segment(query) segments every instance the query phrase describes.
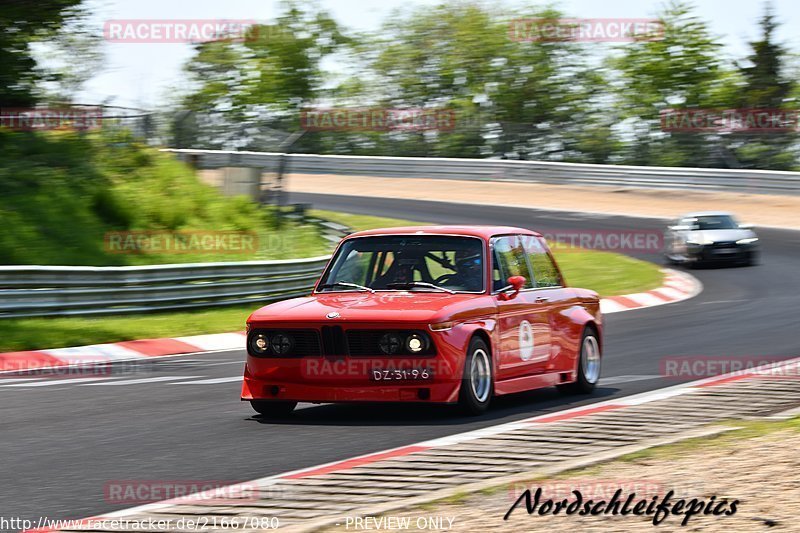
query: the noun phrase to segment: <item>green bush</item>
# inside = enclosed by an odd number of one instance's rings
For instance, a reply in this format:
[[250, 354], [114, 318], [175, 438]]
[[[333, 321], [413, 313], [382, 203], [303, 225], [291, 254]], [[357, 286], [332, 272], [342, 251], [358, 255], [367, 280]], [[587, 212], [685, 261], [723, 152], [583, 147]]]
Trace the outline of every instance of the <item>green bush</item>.
[[[111, 265], [301, 257], [326, 253], [326, 246], [314, 227], [285, 224], [278, 230], [274, 211], [260, 206], [245, 197], [225, 197], [212, 187], [200, 182], [192, 170], [169, 155], [142, 144], [125, 132], [79, 134], [72, 132], [31, 133], [0, 130], [0, 259], [1, 264]], [[254, 231], [263, 244], [256, 253], [245, 251], [237, 253], [220, 252], [115, 254], [105, 249], [104, 234], [110, 230], [221, 231]]]

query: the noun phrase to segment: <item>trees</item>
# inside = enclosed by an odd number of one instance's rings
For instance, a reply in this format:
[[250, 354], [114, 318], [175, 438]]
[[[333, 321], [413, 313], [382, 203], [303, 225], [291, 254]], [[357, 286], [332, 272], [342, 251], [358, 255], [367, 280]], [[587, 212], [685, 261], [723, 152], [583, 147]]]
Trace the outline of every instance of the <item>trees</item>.
[[[196, 54], [184, 68], [195, 89], [183, 97], [180, 117], [175, 119], [173, 133], [181, 137], [182, 144], [192, 142], [195, 147], [222, 148], [273, 149], [298, 127], [298, 110], [312, 102], [323, 81], [320, 64], [323, 59], [337, 50], [347, 39], [333, 19], [324, 11], [309, 12], [294, 2], [285, 2], [283, 14], [272, 24], [257, 25], [249, 29], [242, 41], [222, 39], [196, 45]], [[193, 119], [187, 119], [185, 111], [196, 114]]]
[[201, 44], [186, 69], [195, 87], [182, 101], [181, 127], [193, 131], [186, 141], [197, 147], [242, 147], [271, 150], [300, 126], [299, 112], [304, 107], [453, 109], [457, 118], [453, 130], [423, 131], [321, 131], [305, 136], [297, 147], [299, 151], [375, 155], [466, 157], [497, 157], [643, 165], [790, 168], [796, 166], [794, 134], [734, 133], [727, 131], [665, 132], [660, 114], [667, 109], [723, 109], [793, 106], [800, 91], [785, 73], [785, 50], [775, 42], [775, 19], [768, 7], [761, 24], [761, 37], [751, 45], [753, 52], [740, 66], [724, 58], [721, 42], [685, 0], [671, 0], [659, 14], [664, 34], [640, 38], [610, 50], [561, 38], [516, 40], [511, 18], [559, 19], [564, 15], [550, 8], [499, 13], [480, 3], [466, 0], [396, 11], [376, 33], [348, 34], [325, 12], [313, 12], [289, 1], [276, 22], [254, 28], [259, 38], [240, 43], [225, 41]]
[[610, 59], [610, 65], [618, 75], [612, 84], [614, 99], [628, 139], [624, 153], [624, 161], [630, 164], [672, 166], [707, 166], [717, 161], [709, 148], [713, 142], [713, 136], [696, 133], [665, 133], [661, 127], [661, 112], [671, 108], [696, 109], [725, 107], [732, 103], [724, 101], [727, 73], [721, 57], [721, 44], [712, 36], [706, 23], [696, 17], [686, 3], [671, 2], [659, 16], [664, 28], [663, 39], [644, 39], [624, 46], [619, 57]]
[[[738, 107], [749, 109], [779, 110], [797, 108], [797, 100], [791, 96], [797, 88], [797, 84], [786, 75], [786, 49], [776, 42], [775, 30], [778, 26], [772, 8], [767, 4], [759, 24], [761, 35], [759, 39], [750, 43], [751, 53], [738, 68], [743, 83], [736, 97]], [[751, 168], [790, 170], [796, 166], [797, 156], [797, 132], [782, 131], [773, 133], [736, 134], [731, 146], [741, 166]], [[796, 119], [790, 126], [799, 127]]]
[[42, 71], [38, 68], [31, 49], [31, 43], [52, 37], [66, 22], [80, 13], [74, 9], [82, 0], [42, 0], [33, 4], [24, 0], [5, 0], [0, 11], [0, 76], [0, 107], [28, 107], [36, 101], [36, 87], [42, 76]]

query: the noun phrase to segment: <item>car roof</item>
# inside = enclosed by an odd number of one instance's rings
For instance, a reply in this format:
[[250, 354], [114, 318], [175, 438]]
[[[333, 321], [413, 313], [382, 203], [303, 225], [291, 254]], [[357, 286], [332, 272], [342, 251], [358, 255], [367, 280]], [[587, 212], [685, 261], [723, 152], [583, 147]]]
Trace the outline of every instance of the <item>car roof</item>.
[[458, 235], [479, 237], [485, 239], [491, 238], [492, 236], [506, 234], [523, 234], [541, 236], [539, 233], [529, 230], [512, 226], [470, 225], [423, 225], [421, 226], [411, 226], [374, 229], [356, 232], [348, 236], [348, 238], [376, 235], [414, 234], [433, 235]]
[[721, 211], [703, 211], [697, 212], [687, 213], [679, 218], [686, 218], [704, 216], [732, 216], [731, 212]]

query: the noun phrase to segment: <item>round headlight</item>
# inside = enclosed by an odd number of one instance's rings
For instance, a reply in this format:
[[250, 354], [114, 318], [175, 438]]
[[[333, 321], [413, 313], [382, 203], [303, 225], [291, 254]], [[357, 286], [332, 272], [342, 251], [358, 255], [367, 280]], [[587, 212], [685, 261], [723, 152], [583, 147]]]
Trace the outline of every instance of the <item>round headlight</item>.
[[412, 353], [419, 353], [423, 351], [427, 348], [427, 340], [424, 336], [417, 333], [411, 333], [406, 339], [405, 345], [407, 350]]
[[379, 347], [381, 351], [385, 354], [389, 355], [394, 354], [398, 352], [402, 344], [402, 342], [399, 336], [393, 333], [387, 333], [382, 336], [379, 341]]
[[278, 333], [273, 336], [270, 343], [273, 351], [276, 355], [285, 355], [290, 352], [293, 346], [293, 342], [291, 338], [287, 335], [283, 333]]
[[261, 355], [265, 354], [267, 352], [269, 345], [269, 341], [268, 337], [264, 334], [256, 334], [251, 337], [250, 344], [251, 350], [254, 354]]

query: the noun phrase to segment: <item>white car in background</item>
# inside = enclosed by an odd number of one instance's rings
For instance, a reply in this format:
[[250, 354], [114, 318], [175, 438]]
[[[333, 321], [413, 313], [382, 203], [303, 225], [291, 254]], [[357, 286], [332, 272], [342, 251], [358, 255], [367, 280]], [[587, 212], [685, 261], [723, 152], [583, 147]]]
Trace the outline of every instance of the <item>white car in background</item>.
[[738, 223], [730, 213], [718, 211], [687, 213], [667, 227], [664, 241], [665, 245], [664, 254], [669, 263], [684, 263], [691, 267], [703, 263], [728, 263], [732, 262], [748, 265], [758, 264], [759, 250], [759, 240], [751, 225]]

